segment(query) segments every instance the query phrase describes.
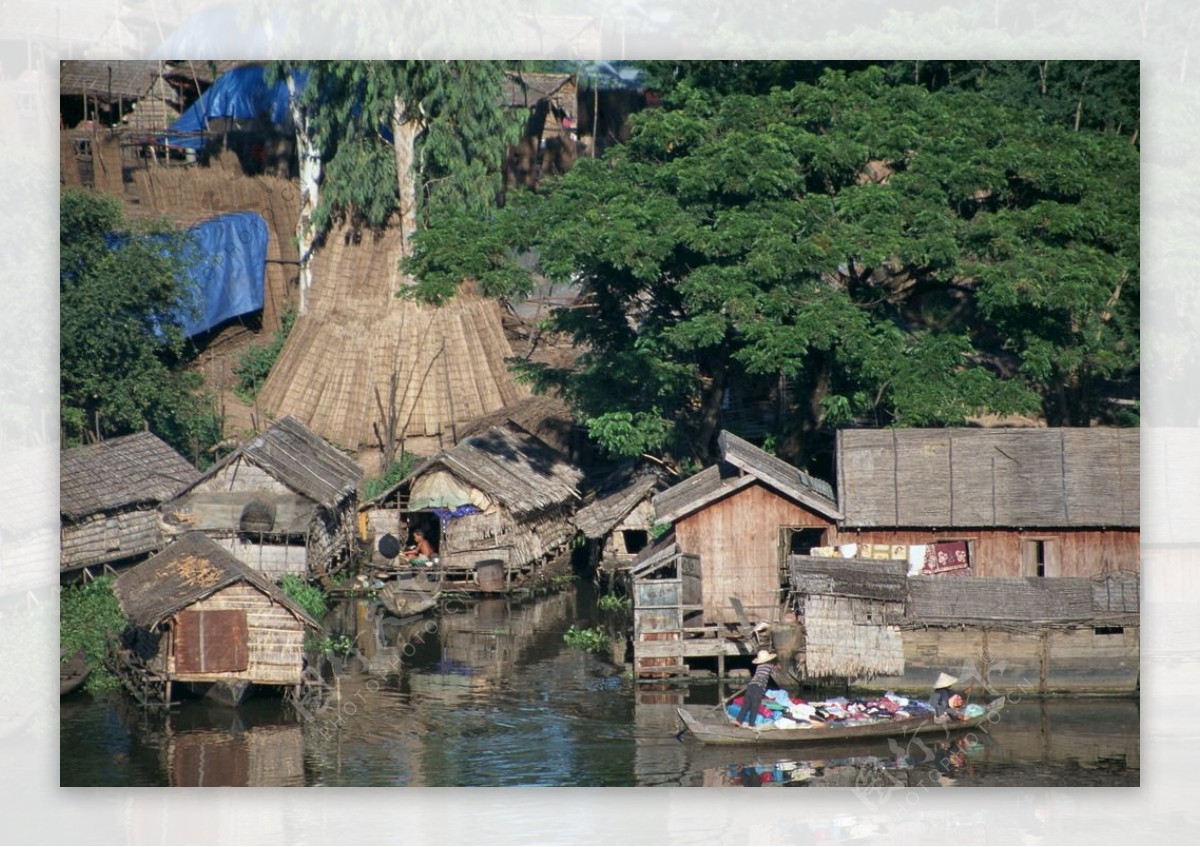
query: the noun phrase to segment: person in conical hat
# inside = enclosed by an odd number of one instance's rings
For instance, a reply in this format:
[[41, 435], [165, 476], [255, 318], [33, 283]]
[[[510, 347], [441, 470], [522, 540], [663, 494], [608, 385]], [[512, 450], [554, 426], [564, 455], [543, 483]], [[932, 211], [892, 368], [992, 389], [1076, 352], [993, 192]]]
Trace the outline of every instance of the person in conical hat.
[[751, 662], [757, 666], [747, 687], [742, 706], [736, 720], [739, 726], [752, 727], [759, 717], [758, 712], [765, 692], [774, 675], [778, 670], [778, 666], [774, 662], [776, 654], [762, 648]]
[[945, 672], [941, 672], [935, 681], [933, 694], [930, 701], [935, 713], [935, 720], [943, 722], [951, 718], [961, 720], [963, 716], [961, 712], [952, 701], [957, 699], [960, 706], [962, 702], [961, 696], [952, 692], [951, 687], [958, 682], [957, 678]]

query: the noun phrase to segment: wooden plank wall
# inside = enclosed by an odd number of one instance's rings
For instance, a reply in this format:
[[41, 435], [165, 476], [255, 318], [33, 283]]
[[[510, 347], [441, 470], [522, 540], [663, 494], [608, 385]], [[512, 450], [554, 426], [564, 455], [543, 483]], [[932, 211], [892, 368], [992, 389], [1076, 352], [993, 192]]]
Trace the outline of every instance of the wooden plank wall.
[[[243, 679], [260, 684], [287, 685], [299, 684], [301, 679], [305, 625], [289, 612], [253, 586], [241, 582], [225, 588], [186, 608], [190, 610], [244, 610], [247, 614], [249, 664], [243, 672], [188, 675], [187, 681], [209, 681]], [[174, 659], [168, 659], [170, 672], [174, 673]]]
[[737, 619], [729, 599], [736, 596], [751, 619], [777, 619], [780, 606], [780, 527], [829, 527], [828, 520], [756, 483], [675, 522], [675, 532], [681, 551], [700, 556], [705, 622], [734, 623]]
[[60, 564], [62, 568], [78, 567], [112, 561], [160, 549], [164, 545], [155, 508], [115, 513], [91, 515], [79, 523], [63, 524], [61, 528], [61, 551]]
[[1060, 572], [1044, 574], [1051, 577], [1085, 577], [1116, 570], [1140, 571], [1140, 532], [1128, 530], [1079, 530], [1063, 529], [1022, 531], [1018, 530], [971, 529], [938, 531], [924, 530], [870, 530], [862, 531], [841, 529], [832, 533], [832, 539], [826, 544], [890, 544], [901, 545], [926, 544], [939, 539], [951, 540], [972, 539], [974, 576], [989, 577], [1037, 576], [1023, 571], [1022, 541], [1026, 539], [1057, 539], [1059, 547]]

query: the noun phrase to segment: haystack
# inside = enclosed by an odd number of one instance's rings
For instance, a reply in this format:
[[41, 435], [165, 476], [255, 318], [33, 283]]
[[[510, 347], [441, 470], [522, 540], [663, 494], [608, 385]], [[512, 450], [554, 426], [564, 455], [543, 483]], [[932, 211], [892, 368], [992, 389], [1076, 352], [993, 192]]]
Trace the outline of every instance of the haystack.
[[[259, 407], [274, 415], [294, 415], [327, 440], [353, 451], [377, 444], [376, 428], [385, 433], [390, 406], [397, 439], [404, 439], [409, 451], [428, 454], [457, 440], [456, 428], [530, 395], [511, 378], [504, 359], [513, 354], [504, 334], [498, 305], [468, 291], [439, 308], [395, 296], [406, 283], [397, 266], [401, 254], [399, 234], [391, 230], [378, 238], [366, 233], [358, 240], [347, 230], [332, 231], [314, 261], [314, 282], [307, 314], [299, 318], [259, 397]], [[390, 402], [393, 376], [396, 383], [394, 404]]]

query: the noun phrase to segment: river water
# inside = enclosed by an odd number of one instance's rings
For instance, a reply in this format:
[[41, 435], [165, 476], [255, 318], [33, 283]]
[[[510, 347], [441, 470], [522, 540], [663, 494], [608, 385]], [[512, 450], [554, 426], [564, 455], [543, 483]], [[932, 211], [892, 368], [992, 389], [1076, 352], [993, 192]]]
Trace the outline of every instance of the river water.
[[167, 714], [145, 711], [121, 695], [72, 694], [61, 701], [60, 779], [63, 786], [632, 786], [853, 787], [867, 800], [880, 788], [941, 789], [953, 786], [1135, 786], [1140, 778], [1139, 708], [1134, 700], [1014, 700], [990, 729], [949, 739], [826, 750], [714, 748], [678, 736], [677, 706], [710, 710], [731, 690], [711, 680], [684, 685], [633, 683], [618, 656], [574, 651], [562, 639], [569, 626], [613, 625], [613, 618], [597, 612], [587, 587], [520, 602], [499, 599], [451, 604], [440, 615], [402, 624], [376, 616], [369, 602], [346, 601], [326, 621], [335, 632], [357, 633], [358, 655], [328, 672], [330, 694], [303, 717], [276, 697], [257, 695], [235, 709], [187, 700]]

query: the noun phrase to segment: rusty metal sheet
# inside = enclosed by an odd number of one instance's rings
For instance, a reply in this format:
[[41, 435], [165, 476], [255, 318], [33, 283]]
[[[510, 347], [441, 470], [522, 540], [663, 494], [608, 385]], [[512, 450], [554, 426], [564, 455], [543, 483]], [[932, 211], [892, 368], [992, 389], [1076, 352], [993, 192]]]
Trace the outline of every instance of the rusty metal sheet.
[[175, 669], [177, 674], [213, 673], [245, 671], [248, 667], [248, 632], [245, 610], [189, 610], [178, 613], [174, 635]]

